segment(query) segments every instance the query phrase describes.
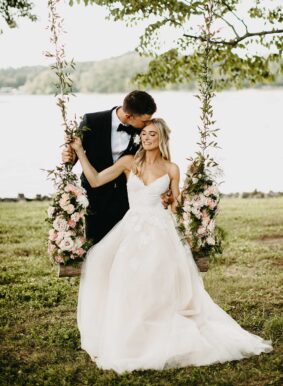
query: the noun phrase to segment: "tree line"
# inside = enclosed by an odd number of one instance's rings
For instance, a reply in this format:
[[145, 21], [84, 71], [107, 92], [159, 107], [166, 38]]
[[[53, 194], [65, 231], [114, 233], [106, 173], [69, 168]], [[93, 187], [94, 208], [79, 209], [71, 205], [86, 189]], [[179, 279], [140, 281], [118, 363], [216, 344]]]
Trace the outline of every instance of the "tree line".
[[[132, 52], [121, 56], [94, 62], [87, 62], [77, 63], [76, 68], [72, 75], [74, 82], [74, 92], [89, 93], [93, 92], [104, 93], [127, 92], [136, 87], [131, 79], [138, 73], [146, 71], [150, 59], [141, 57], [136, 53]], [[27, 66], [14, 69], [15, 68], [0, 69], [0, 91], [4, 92], [8, 92], [12, 89], [23, 93], [32, 94], [54, 94], [56, 90], [55, 83], [56, 78], [48, 66]], [[171, 90], [188, 90], [196, 88], [196, 80], [192, 80], [182, 84], [168, 85], [164, 89]], [[275, 81], [270, 85], [275, 86], [283, 87], [283, 76], [278, 74]], [[264, 83], [259, 84], [261, 87]]]

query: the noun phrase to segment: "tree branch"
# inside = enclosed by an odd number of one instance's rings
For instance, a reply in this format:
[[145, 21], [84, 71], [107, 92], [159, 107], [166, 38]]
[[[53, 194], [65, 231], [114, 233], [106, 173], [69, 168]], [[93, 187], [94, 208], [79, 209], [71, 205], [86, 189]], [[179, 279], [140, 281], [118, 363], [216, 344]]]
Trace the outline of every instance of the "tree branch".
[[218, 17], [224, 21], [234, 32], [236, 37], [238, 38], [240, 37], [236, 30], [234, 26], [230, 23], [222, 16], [215, 13], [213, 14]]
[[[235, 27], [222, 16], [218, 14], [215, 12], [213, 12], [213, 15], [223, 20], [233, 31], [236, 37], [239, 38], [239, 35], [236, 30]], [[205, 9], [203, 7], [199, 6], [198, 8], [204, 13], [205, 13]]]
[[245, 26], [246, 33], [248, 33], [248, 28], [246, 24], [243, 19], [242, 19], [235, 13], [230, 5], [225, 2], [223, 2], [223, 3], [230, 12]]
[[[283, 33], [283, 29], [279, 29], [275, 30], [267, 31], [262, 31], [250, 33], [248, 32], [245, 34], [235, 39], [229, 40], [230, 41], [222, 40], [209, 40], [209, 43], [214, 44], [220, 44], [232, 46], [236, 46], [239, 42], [247, 38], [255, 36], [262, 36], [272, 34], [279, 34]], [[202, 36], [201, 35], [195, 36], [197, 35], [184, 34], [183, 37], [193, 38], [193, 39], [202, 41], [207, 40]]]

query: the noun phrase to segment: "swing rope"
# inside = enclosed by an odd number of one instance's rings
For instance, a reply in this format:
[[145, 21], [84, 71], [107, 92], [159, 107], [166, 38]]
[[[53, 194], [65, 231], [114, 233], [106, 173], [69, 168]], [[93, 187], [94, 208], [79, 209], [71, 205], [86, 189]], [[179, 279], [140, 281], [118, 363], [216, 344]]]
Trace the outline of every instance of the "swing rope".
[[[48, 253], [52, 262], [60, 265], [59, 276], [65, 275], [62, 271], [64, 266], [79, 266], [83, 260], [89, 246], [89, 242], [84, 238], [84, 217], [86, 213], [88, 205], [88, 201], [85, 190], [80, 185], [77, 175], [72, 171], [73, 165], [70, 163], [62, 163], [51, 170], [47, 170], [49, 179], [53, 181], [55, 189], [55, 193], [52, 198], [52, 202], [48, 209], [48, 216], [47, 220], [51, 226], [48, 239]], [[59, 4], [61, 0], [48, 0], [50, 41], [53, 47], [52, 51], [45, 52], [45, 56], [53, 61], [51, 68], [54, 72], [57, 78], [56, 89], [57, 105], [60, 111], [65, 136], [71, 138], [75, 135], [81, 137], [87, 128], [80, 128], [75, 115], [74, 119], [68, 118], [68, 106], [72, 92], [72, 86], [73, 82], [70, 76], [75, 67], [74, 59], [67, 61], [64, 44], [61, 40], [64, 30], [64, 21], [58, 11]], [[68, 269], [66, 275], [71, 275]], [[69, 145], [66, 141], [64, 145]]]
[[189, 244], [195, 260], [201, 271], [208, 271], [209, 259], [222, 252], [222, 242], [225, 235], [223, 229], [217, 226], [215, 220], [219, 210], [219, 205], [220, 197], [217, 180], [217, 176], [221, 173], [219, 166], [210, 153], [212, 149], [219, 148], [217, 141], [217, 133], [220, 129], [215, 127], [215, 121], [213, 118], [213, 110], [212, 101], [215, 95], [214, 89], [213, 74], [211, 55], [213, 37], [215, 33], [212, 31], [214, 10], [215, 5], [213, 1], [209, 1], [205, 4], [204, 23], [202, 27], [202, 31], [199, 50], [201, 59], [201, 68], [200, 75], [198, 79], [198, 87], [199, 93], [195, 96], [199, 99], [201, 112], [200, 119], [200, 125], [198, 126], [199, 140], [197, 143], [199, 150], [195, 152], [195, 157], [187, 158], [190, 162], [186, 174], [186, 178], [181, 193], [181, 199], [177, 208], [177, 217], [178, 229], [183, 240]]

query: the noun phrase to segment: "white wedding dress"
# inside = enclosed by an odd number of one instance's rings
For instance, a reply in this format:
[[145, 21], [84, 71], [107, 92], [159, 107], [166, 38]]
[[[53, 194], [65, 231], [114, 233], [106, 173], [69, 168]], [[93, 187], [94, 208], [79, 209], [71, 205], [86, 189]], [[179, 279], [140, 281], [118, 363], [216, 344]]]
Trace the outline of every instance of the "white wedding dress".
[[162, 369], [171, 367], [198, 366], [240, 359], [272, 350], [271, 342], [263, 339], [244, 330], [212, 300], [204, 288], [202, 279], [189, 248], [184, 246], [178, 236], [172, 214], [163, 208], [160, 195], [168, 189], [170, 177], [166, 174], [146, 186], [135, 174], [131, 173], [127, 184], [130, 208], [122, 220], [97, 244], [90, 249], [83, 264], [79, 292], [77, 319], [81, 337], [81, 346], [102, 369], [113, 369], [119, 373], [139, 369]]

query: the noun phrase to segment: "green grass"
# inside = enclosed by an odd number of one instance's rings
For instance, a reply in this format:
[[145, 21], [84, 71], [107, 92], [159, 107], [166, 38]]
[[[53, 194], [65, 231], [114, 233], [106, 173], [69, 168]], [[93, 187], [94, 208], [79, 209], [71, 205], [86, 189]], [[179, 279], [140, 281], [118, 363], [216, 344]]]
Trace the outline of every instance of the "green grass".
[[38, 202], [30, 203], [0, 203], [1, 275], [1, 366], [0, 385], [11, 385], [154, 385], [158, 386], [167, 385], [225, 386], [236, 385], [280, 385], [280, 367], [283, 354], [281, 334], [283, 327], [280, 299], [280, 266], [282, 269], [283, 244], [283, 218], [283, 198], [271, 199], [222, 199], [219, 223], [228, 233], [223, 255], [214, 261], [204, 277], [206, 287], [213, 299], [245, 328], [265, 338], [274, 340], [274, 352], [243, 360], [203, 367], [192, 367], [161, 371], [140, 371], [118, 375], [113, 371], [105, 371], [99, 370], [84, 351], [80, 350], [80, 344], [76, 321], [76, 309], [79, 278], [58, 279], [56, 270], [51, 264], [46, 253], [46, 236], [48, 228], [44, 221], [47, 204]]

